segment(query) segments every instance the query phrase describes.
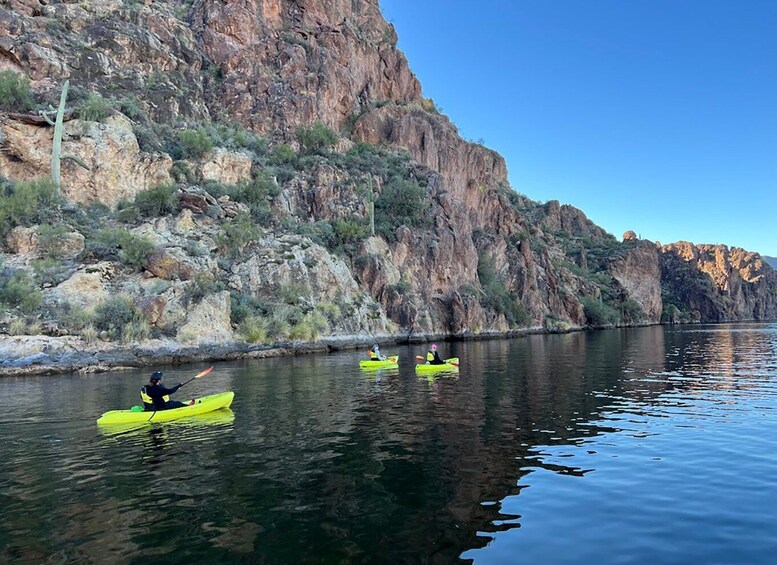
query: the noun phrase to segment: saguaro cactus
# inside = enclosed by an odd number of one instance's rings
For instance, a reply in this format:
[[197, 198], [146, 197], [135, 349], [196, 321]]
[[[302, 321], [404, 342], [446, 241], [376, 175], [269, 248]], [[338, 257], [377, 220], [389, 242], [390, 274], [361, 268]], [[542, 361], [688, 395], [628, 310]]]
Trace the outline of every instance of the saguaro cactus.
[[62, 155], [61, 151], [62, 145], [64, 115], [69, 85], [69, 81], [66, 79], [61, 93], [59, 105], [56, 111], [56, 118], [53, 122], [50, 117], [55, 111], [51, 106], [46, 111], [42, 111], [41, 114], [48, 123], [54, 126], [54, 132], [51, 157], [51, 175], [52, 181], [58, 191], [61, 189], [61, 159], [71, 159], [85, 169], [90, 170], [88, 166], [78, 157], [71, 155]]

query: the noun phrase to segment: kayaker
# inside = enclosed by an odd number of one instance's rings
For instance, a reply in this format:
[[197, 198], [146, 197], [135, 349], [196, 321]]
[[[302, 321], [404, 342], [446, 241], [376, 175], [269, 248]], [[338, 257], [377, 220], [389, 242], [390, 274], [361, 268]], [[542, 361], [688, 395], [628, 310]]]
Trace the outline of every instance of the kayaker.
[[432, 344], [430, 350], [427, 354], [427, 363], [433, 365], [438, 365], [445, 364], [445, 361], [441, 359], [438, 353], [436, 344]]
[[377, 361], [383, 361], [388, 358], [380, 352], [378, 344], [374, 344], [369, 352], [370, 360]]
[[[148, 384], [141, 387], [141, 397], [146, 411], [157, 411], [182, 407], [187, 405], [182, 402], [170, 400], [169, 396], [177, 391], [183, 384], [179, 383], [170, 389], [161, 384], [162, 376], [162, 372], [156, 371], [150, 376]], [[190, 404], [194, 404], [193, 400]]]

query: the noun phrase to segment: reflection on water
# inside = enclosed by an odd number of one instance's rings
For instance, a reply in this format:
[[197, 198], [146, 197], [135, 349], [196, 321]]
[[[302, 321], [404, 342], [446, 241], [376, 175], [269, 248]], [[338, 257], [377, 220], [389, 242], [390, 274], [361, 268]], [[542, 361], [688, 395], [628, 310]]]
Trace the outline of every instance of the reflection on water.
[[[229, 389], [237, 393], [231, 409], [176, 422], [119, 430], [98, 428], [93, 422], [104, 410], [132, 406], [147, 375], [133, 372], [104, 375], [0, 380], [0, 392], [8, 402], [0, 423], [4, 451], [0, 463], [0, 561], [43, 562], [302, 562], [485, 562], [764, 561], [777, 547], [771, 528], [775, 520], [777, 456], [772, 444], [776, 408], [777, 326], [765, 324], [679, 328], [645, 328], [450, 344], [445, 355], [461, 357], [459, 373], [415, 375], [413, 361], [424, 347], [399, 347], [400, 368], [359, 371], [357, 352], [224, 364], [197, 385], [197, 396]], [[167, 370], [169, 382], [181, 381], [199, 368]]]

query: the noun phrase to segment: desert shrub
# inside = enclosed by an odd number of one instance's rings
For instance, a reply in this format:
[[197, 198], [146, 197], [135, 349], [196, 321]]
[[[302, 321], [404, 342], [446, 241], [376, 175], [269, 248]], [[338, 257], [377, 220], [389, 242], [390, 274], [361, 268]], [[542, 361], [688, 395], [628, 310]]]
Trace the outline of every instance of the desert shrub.
[[22, 270], [15, 271], [6, 271], [0, 274], [0, 303], [10, 308], [17, 308], [25, 313], [30, 313], [38, 309], [43, 304], [43, 295], [27, 272]]
[[330, 302], [320, 302], [316, 307], [316, 311], [324, 316], [330, 324], [336, 324], [341, 317], [342, 310], [337, 304]]
[[192, 183], [196, 182], [196, 176], [187, 162], [181, 161], [175, 161], [170, 170], [170, 174], [175, 181], [179, 183]]
[[268, 333], [268, 323], [266, 319], [259, 317], [252, 316], [244, 319], [238, 326], [238, 333], [247, 343], [263, 343], [267, 341]]
[[145, 318], [137, 318], [124, 325], [121, 329], [121, 341], [125, 344], [148, 339], [151, 333], [150, 326]]
[[154, 249], [154, 245], [147, 237], [136, 235], [124, 228], [104, 228], [99, 230], [87, 240], [85, 254], [99, 260], [117, 260], [137, 271], [142, 271], [148, 264], [149, 257]]
[[134, 339], [147, 334], [147, 323], [142, 313], [127, 296], [116, 296], [98, 304], [94, 311], [93, 325], [97, 331], [106, 331], [111, 339]]
[[637, 323], [645, 319], [645, 315], [642, 306], [634, 299], [629, 298], [621, 304], [621, 313], [625, 322], [633, 323]]
[[207, 296], [214, 293], [219, 292], [225, 288], [223, 283], [215, 279], [209, 274], [199, 273], [190, 281], [185, 290], [183, 298], [185, 304], [190, 305], [200, 302]]
[[581, 300], [588, 325], [599, 327], [618, 324], [619, 316], [618, 312], [608, 305], [596, 298], [591, 296], [586, 296]]
[[264, 302], [250, 295], [232, 291], [230, 294], [231, 314], [230, 312], [231, 323], [237, 325], [245, 319], [254, 316], [264, 316], [268, 314], [268, 310]]
[[290, 305], [297, 305], [301, 303], [305, 295], [309, 293], [309, 289], [304, 285], [297, 283], [289, 282], [281, 285], [278, 293], [283, 302]]
[[163, 215], [176, 213], [179, 209], [179, 198], [176, 186], [171, 184], [162, 184], [140, 192], [135, 196], [134, 205], [142, 215], [149, 217], [158, 217]]
[[395, 239], [396, 229], [403, 225], [411, 227], [422, 227], [427, 224], [428, 212], [431, 206], [431, 201], [425, 189], [412, 180], [396, 176], [391, 179], [375, 202], [375, 220], [376, 232], [391, 241]]
[[76, 306], [66, 302], [56, 309], [56, 314], [58, 322], [71, 333], [81, 333], [87, 326], [92, 326], [94, 315], [93, 311]]
[[280, 193], [280, 189], [271, 175], [265, 171], [260, 171], [251, 181], [243, 181], [232, 187], [228, 187], [223, 191], [230, 196], [233, 200], [247, 205], [251, 211], [251, 215], [256, 222], [263, 225], [267, 225], [270, 221], [271, 215], [270, 199], [276, 196]]
[[0, 109], [12, 112], [24, 112], [33, 108], [34, 102], [30, 86], [30, 80], [24, 75], [10, 70], [0, 71]]
[[202, 129], [194, 130], [189, 129], [180, 132], [178, 137], [180, 145], [181, 157], [186, 158], [196, 158], [201, 157], [214, 148], [214, 143], [210, 136]]
[[241, 215], [223, 224], [222, 232], [218, 235], [216, 239], [222, 251], [230, 257], [236, 257], [242, 254], [247, 247], [261, 236], [261, 230], [247, 215]]
[[278, 144], [273, 147], [270, 153], [270, 162], [275, 165], [292, 164], [296, 158], [296, 153], [290, 145], [286, 144]]
[[35, 275], [35, 279], [39, 285], [48, 285], [55, 286], [67, 279], [71, 272], [71, 267], [63, 263], [58, 258], [47, 257], [47, 258], [31, 260], [30, 264]]
[[321, 154], [325, 154], [338, 141], [338, 135], [319, 120], [310, 126], [303, 126], [297, 129], [297, 138], [300, 144], [302, 153], [306, 155]]
[[39, 179], [27, 182], [13, 182], [0, 178], [0, 235], [5, 235], [14, 227], [21, 225], [28, 226], [38, 223], [45, 223], [54, 219], [61, 201], [53, 184], [49, 179]]
[[85, 121], [102, 122], [112, 113], [112, 108], [109, 102], [103, 98], [99, 93], [92, 93], [83, 101], [78, 105], [77, 110], [80, 119]]
[[63, 241], [63, 236], [72, 231], [66, 226], [61, 224], [55, 225], [43, 224], [38, 227], [36, 232], [38, 253], [44, 258], [49, 259], [60, 259], [64, 256]]

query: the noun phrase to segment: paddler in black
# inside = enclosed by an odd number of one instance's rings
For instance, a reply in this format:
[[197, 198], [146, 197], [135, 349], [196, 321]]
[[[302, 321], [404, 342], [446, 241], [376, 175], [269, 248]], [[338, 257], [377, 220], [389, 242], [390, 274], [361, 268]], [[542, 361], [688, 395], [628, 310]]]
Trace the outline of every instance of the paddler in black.
[[441, 359], [438, 353], [436, 344], [432, 344], [430, 351], [427, 354], [427, 360], [428, 364], [434, 365], [438, 365], [445, 364], [445, 361]]
[[183, 384], [179, 383], [169, 390], [161, 384], [162, 376], [162, 372], [156, 371], [151, 376], [148, 384], [141, 387], [141, 395], [146, 411], [157, 411], [182, 407], [186, 405], [181, 402], [170, 400], [169, 396], [177, 391]]

